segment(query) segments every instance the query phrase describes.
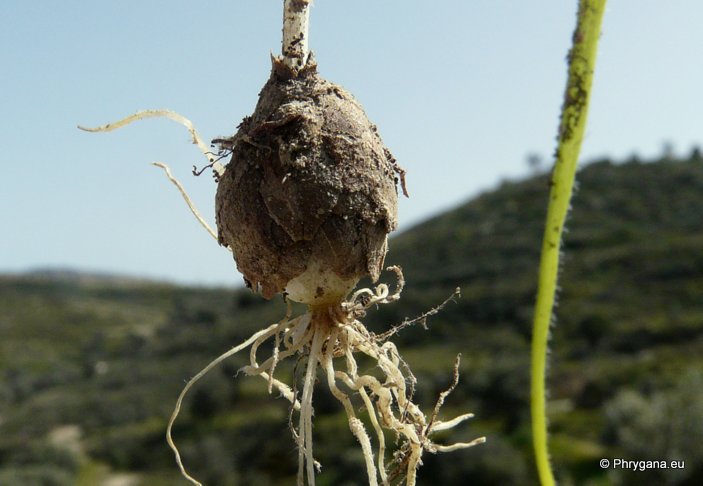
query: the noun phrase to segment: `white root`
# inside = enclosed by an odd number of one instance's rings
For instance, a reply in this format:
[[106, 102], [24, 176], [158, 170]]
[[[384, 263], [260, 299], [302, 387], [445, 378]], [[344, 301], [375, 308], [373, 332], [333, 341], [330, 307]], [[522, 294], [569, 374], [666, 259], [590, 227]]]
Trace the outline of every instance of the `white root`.
[[[304, 486], [303, 470], [307, 471], [308, 486], [314, 486], [315, 482], [315, 477], [314, 460], [312, 450], [313, 445], [312, 434], [312, 398], [318, 361], [325, 336], [323, 331], [319, 328], [314, 332], [310, 349], [303, 387], [299, 425], [299, 433], [301, 436], [299, 444], [299, 463], [298, 482], [299, 486]], [[311, 326], [315, 326], [316, 322], [312, 321]]]
[[280, 359], [279, 352], [280, 354], [280, 333], [275, 333], [275, 340], [272, 358], [272, 362], [268, 379], [268, 393], [271, 394], [273, 386], [273, 375], [275, 371], [276, 366]]
[[[162, 168], [168, 178], [177, 188], [181, 194], [192, 213], [198, 221], [213, 238], [218, 241], [217, 233], [214, 231], [201, 215], [197, 208], [195, 207], [183, 186], [172, 174], [169, 167], [165, 164], [160, 162], [153, 162], [152, 165]], [[227, 248], [230, 252], [232, 251], [228, 246]]]
[[293, 390], [287, 385], [276, 379], [271, 375], [267, 373], [262, 371], [259, 376], [278, 389], [282, 396], [288, 400], [292, 405], [294, 411], [300, 411], [300, 403], [295, 397]]
[[[323, 356], [323, 362], [322, 364], [327, 376], [328, 386], [335, 398], [342, 403], [348, 418], [350, 430], [359, 442], [362, 450], [366, 465], [369, 482], [369, 486], [378, 486], [377, 476], [371, 444], [362, 422], [357, 418], [351, 401], [347, 395], [338, 388], [335, 382], [335, 375], [332, 356], [333, 351], [329, 345], [327, 351]], [[330, 344], [336, 342], [337, 330], [332, 331], [329, 341]]]
[[[365, 407], [369, 415], [370, 420], [374, 428], [379, 445], [378, 452], [378, 468], [383, 486], [389, 486], [388, 478], [385, 467], [385, 453], [386, 449], [385, 442], [385, 437], [374, 408], [370, 398], [363, 386], [359, 392]], [[347, 344], [348, 340], [344, 338], [342, 348], [345, 349], [345, 355], [347, 370], [354, 380], [358, 378], [358, 367], [350, 348]]]
[[470, 442], [466, 443], [457, 443], [450, 445], [444, 445], [432, 444], [431, 448], [427, 448], [431, 452], [451, 452], [472, 447], [476, 445], [482, 444], [486, 442], [486, 437], [479, 437]]
[[349, 418], [349, 426], [352, 433], [356, 437], [360, 444], [367, 468], [367, 474], [369, 478], [369, 486], [378, 486], [371, 444], [368, 434], [366, 432], [362, 422], [356, 417]]
[[385, 454], [386, 450], [385, 441], [385, 437], [382, 429], [380, 425], [373, 405], [365, 389], [360, 388], [359, 393], [363, 401], [373, 427], [379, 444], [378, 453], [378, 470], [380, 474], [382, 483], [385, 486], [389, 485], [387, 474], [385, 468]]
[[468, 414], [463, 414], [455, 418], [448, 421], [435, 421], [428, 431], [432, 432], [441, 431], [450, 429], [465, 421], [474, 417], [474, 413], [466, 413]]
[[[300, 351], [305, 345], [310, 343], [312, 339], [314, 328], [309, 325], [310, 321], [310, 314], [306, 314], [290, 322], [297, 322], [292, 329], [300, 327], [305, 327], [307, 332], [296, 342], [292, 341], [290, 347], [284, 351], [278, 353], [278, 358], [271, 357], [265, 361], [260, 365], [256, 362], [256, 351], [253, 345], [250, 356], [250, 365], [243, 367], [240, 371], [250, 376], [258, 375], [270, 370], [272, 374], [276, 363]], [[256, 341], [260, 344], [260, 340]]]
[[196, 486], [203, 486], [196, 480], [187, 473], [181, 459], [180, 454], [172, 438], [172, 427], [179, 413], [183, 399], [192, 386], [214, 367], [224, 360], [240, 351], [250, 345], [261, 336], [268, 333], [280, 325], [276, 323], [256, 333], [239, 345], [224, 353], [212, 361], [189, 381], [182, 390], [178, 398], [173, 412], [168, 423], [166, 433], [167, 442], [173, 451], [175, 455], [177, 463], [183, 476]]
[[220, 176], [224, 174], [224, 166], [220, 163], [216, 161], [216, 157], [211, 151], [209, 146], [205, 144], [191, 121], [182, 115], [171, 110], [163, 109], [151, 109], [149, 110], [142, 110], [120, 120], [100, 126], [91, 128], [78, 125], [79, 129], [90, 132], [109, 132], [123, 127], [132, 123], [143, 119], [164, 117], [182, 125], [190, 132], [193, 144], [197, 145], [200, 150], [212, 165], [213, 170]]

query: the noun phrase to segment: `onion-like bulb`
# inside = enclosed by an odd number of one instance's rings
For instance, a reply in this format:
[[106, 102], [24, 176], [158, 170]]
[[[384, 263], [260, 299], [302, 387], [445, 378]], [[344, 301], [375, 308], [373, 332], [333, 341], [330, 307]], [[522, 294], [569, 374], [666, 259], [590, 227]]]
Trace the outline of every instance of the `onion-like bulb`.
[[379, 276], [387, 249], [387, 236], [397, 225], [397, 176], [400, 170], [358, 102], [344, 89], [321, 78], [313, 61], [295, 75], [274, 58], [274, 67], [270, 78], [262, 90], [254, 113], [242, 121], [236, 134], [225, 142], [232, 151], [232, 157], [219, 181], [216, 198], [216, 215], [220, 244], [231, 247], [238, 268], [249, 287], [261, 292], [266, 299], [285, 291], [292, 300], [313, 305], [332, 304], [341, 301], [363, 276], [370, 276], [374, 282]]

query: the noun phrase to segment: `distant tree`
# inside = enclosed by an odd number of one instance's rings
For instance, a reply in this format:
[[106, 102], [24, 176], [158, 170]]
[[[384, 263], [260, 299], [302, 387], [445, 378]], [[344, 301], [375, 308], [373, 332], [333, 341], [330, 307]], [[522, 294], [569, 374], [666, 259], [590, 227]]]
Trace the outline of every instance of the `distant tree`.
[[[660, 484], [700, 484], [703, 479], [703, 450], [700, 446], [703, 441], [703, 430], [700, 426], [703, 421], [703, 395], [699, 392], [703, 387], [703, 373], [696, 369], [691, 369], [681, 375], [677, 383], [670, 389], [658, 391], [648, 396], [633, 390], [623, 390], [605, 405], [605, 410], [607, 419], [606, 438], [615, 443], [629, 457], [635, 457], [641, 460], [685, 461], [685, 469], [665, 469], [648, 471], [650, 478], [656, 477]], [[617, 471], [624, 476], [621, 481], [629, 485], [631, 472]]]

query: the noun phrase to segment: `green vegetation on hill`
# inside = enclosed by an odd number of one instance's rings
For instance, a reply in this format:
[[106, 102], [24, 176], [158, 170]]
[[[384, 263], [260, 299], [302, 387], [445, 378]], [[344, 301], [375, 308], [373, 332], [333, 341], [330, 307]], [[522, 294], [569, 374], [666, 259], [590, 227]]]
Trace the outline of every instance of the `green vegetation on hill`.
[[[563, 484], [703, 484], [703, 262], [703, 162], [697, 154], [687, 160], [616, 164], [600, 160], [581, 169], [564, 247], [565, 257], [550, 360], [550, 431], [556, 473]], [[120, 473], [145, 485], [183, 484], [164, 438], [166, 421], [184, 381], [219, 354], [283, 315], [282, 301], [266, 302], [244, 290], [188, 288], [124, 280], [64, 278], [57, 274], [0, 277], [0, 485], [93, 485]], [[400, 302], [368, 313], [367, 324], [379, 331], [429, 310], [461, 286], [462, 296], [428, 321], [428, 331], [417, 325], [400, 332], [396, 341], [418, 379], [417, 400], [428, 410], [448, 383], [455, 354], [462, 353], [460, 385], [446, 402], [444, 413], [475, 411], [475, 421], [452, 433], [447, 442], [488, 435], [488, 443], [472, 450], [425, 457], [419, 484], [535, 484], [529, 437], [529, 344], [541, 234], [548, 191], [548, 176], [539, 176], [499, 188], [393, 238], [387, 263], [402, 265], [408, 284]], [[190, 470], [208, 485], [294, 485], [297, 456], [288, 426], [287, 401], [267, 394], [264, 380], [235, 375], [247, 356], [235, 356], [197, 385], [174, 432]], [[323, 464], [320, 485], [363, 485], [363, 461], [336, 400], [319, 388], [315, 393], [317, 459]], [[602, 470], [598, 459], [684, 460], [684, 470]], [[283, 365], [277, 374], [290, 381], [296, 370]]]

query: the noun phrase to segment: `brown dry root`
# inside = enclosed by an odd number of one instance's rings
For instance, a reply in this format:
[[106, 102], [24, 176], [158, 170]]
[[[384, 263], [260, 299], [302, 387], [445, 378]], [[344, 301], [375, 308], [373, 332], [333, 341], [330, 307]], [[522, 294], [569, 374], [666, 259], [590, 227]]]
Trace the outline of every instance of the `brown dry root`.
[[[445, 422], [436, 419], [444, 400], [457, 384], [459, 361], [458, 356], [454, 369], [454, 379], [450, 388], [441, 394], [429, 419], [411, 399], [412, 392], [408, 384], [415, 381], [409, 371], [403, 374], [404, 363], [393, 343], [369, 332], [359, 319], [370, 306], [397, 301], [404, 281], [398, 267], [391, 267], [399, 276], [398, 289], [392, 294], [384, 283], [374, 289], [360, 289], [347, 301], [337, 306], [314, 308], [304, 315], [291, 318], [290, 306], [284, 319], [255, 334], [248, 340], [214, 360], [188, 383], [181, 393], [167, 429], [167, 438], [184, 476], [196, 485], [201, 484], [186, 472], [171, 436], [172, 427], [186, 393], [198, 379], [223, 360], [250, 345], [250, 363], [240, 370], [250, 376], [259, 376], [267, 381], [270, 393], [274, 388], [292, 403], [293, 410], [298, 412], [298, 427], [293, 432], [299, 453], [299, 466], [297, 484], [314, 486], [316, 469], [320, 467], [313, 454], [312, 420], [313, 414], [313, 391], [318, 366], [324, 371], [328, 388], [345, 409], [350, 430], [359, 443], [364, 456], [369, 486], [403, 483], [408, 486], [416, 485], [416, 472], [425, 451], [432, 453], [446, 452], [467, 448], [486, 441], [483, 436], [467, 443], [444, 445], [434, 443], [431, 438], [433, 433], [452, 428], [474, 415], [467, 413]], [[279, 362], [296, 355], [308, 356], [300, 399], [290, 387], [274, 378], [274, 371]], [[386, 464], [386, 447], [383, 429], [395, 432], [399, 446], [390, 465]], [[380, 376], [360, 373], [355, 355], [366, 355], [377, 363]], [[261, 363], [256, 359], [259, 348], [271, 339], [274, 343], [273, 354]], [[368, 415], [377, 449], [374, 454], [371, 436], [356, 413], [360, 406]]]

